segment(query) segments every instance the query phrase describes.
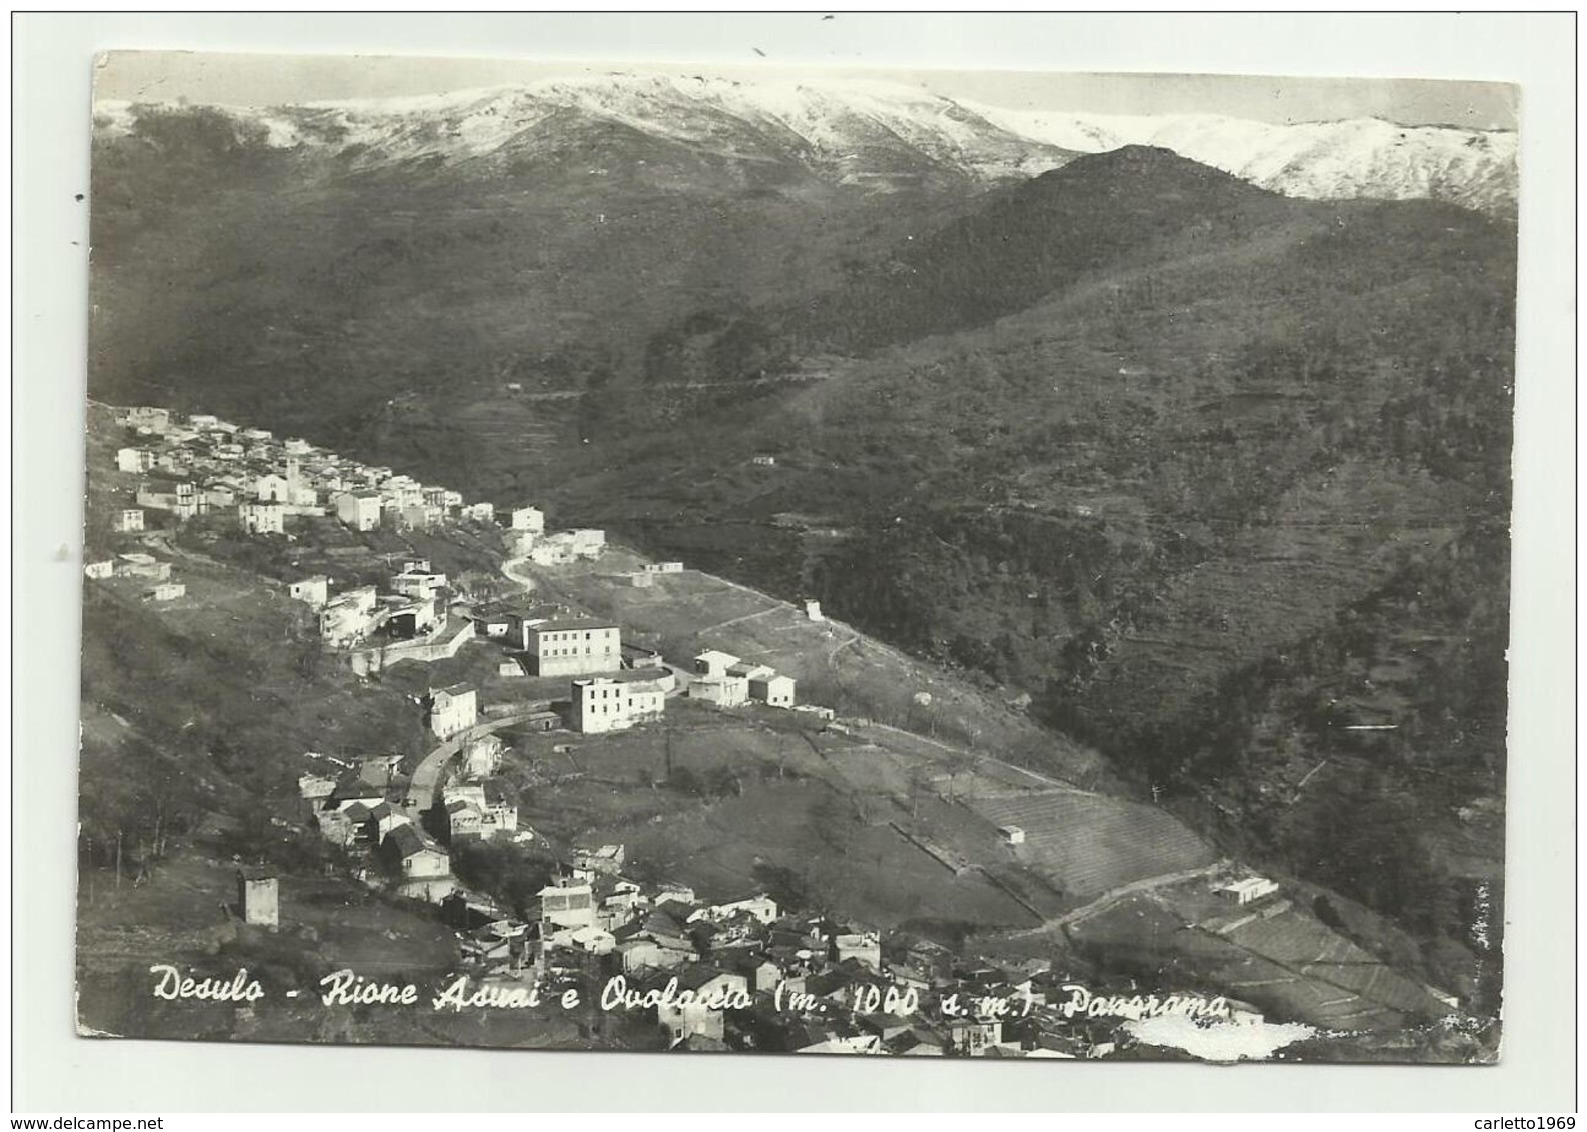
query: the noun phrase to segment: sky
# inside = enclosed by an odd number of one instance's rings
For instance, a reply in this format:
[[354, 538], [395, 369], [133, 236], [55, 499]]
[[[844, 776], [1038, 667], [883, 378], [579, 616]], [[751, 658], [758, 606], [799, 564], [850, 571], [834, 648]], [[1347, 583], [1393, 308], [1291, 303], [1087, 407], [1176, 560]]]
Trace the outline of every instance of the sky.
[[628, 71], [700, 74], [743, 80], [818, 81], [823, 77], [859, 77], [889, 80], [945, 96], [1014, 109], [1134, 114], [1213, 113], [1280, 123], [1374, 116], [1407, 125], [1433, 124], [1512, 129], [1516, 123], [1515, 88], [1505, 84], [1411, 79], [1287, 78], [1223, 75], [1090, 74], [1024, 71], [928, 71], [903, 69], [696, 65], [641, 63], [551, 63], [460, 57], [289, 55], [231, 55], [170, 52], [119, 52], [106, 57], [97, 71], [96, 98], [263, 106], [312, 101], [416, 95], [525, 83], [557, 75]]

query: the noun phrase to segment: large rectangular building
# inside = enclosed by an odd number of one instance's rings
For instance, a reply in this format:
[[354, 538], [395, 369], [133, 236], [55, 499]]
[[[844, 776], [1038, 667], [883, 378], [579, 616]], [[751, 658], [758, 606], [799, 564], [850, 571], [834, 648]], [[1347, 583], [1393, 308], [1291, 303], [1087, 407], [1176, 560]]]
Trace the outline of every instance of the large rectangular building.
[[660, 680], [638, 680], [618, 681], [597, 677], [572, 681], [571, 720], [574, 730], [588, 734], [625, 729], [640, 721], [658, 718], [663, 714], [665, 706], [665, 690]]
[[621, 648], [620, 627], [607, 622], [572, 620], [522, 624], [522, 646], [528, 657], [531, 675], [553, 676], [595, 674], [619, 671], [621, 664]]

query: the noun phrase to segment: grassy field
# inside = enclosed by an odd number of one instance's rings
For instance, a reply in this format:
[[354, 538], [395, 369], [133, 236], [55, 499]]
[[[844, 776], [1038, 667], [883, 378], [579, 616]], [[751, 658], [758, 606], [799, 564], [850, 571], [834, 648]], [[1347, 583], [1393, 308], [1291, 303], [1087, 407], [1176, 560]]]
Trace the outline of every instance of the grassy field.
[[[688, 882], [709, 898], [726, 899], [763, 885], [772, 871], [788, 870], [836, 912], [864, 923], [889, 926], [909, 920], [955, 921], [980, 930], [1033, 924], [1036, 917], [975, 871], [957, 875], [899, 833], [893, 822], [933, 840], [969, 862], [1022, 873], [992, 827], [968, 808], [944, 801], [925, 784], [919, 758], [814, 728], [803, 717], [771, 710], [726, 713], [676, 700], [669, 702], [666, 721], [610, 735], [535, 734], [518, 736], [503, 771], [521, 790], [521, 820], [559, 844], [621, 842], [627, 846], [629, 867], [640, 875]], [[713, 786], [705, 798], [667, 785], [668, 769]], [[1012, 881], [1038, 896], [1045, 890], [1040, 878], [1030, 875]]]
[[1016, 825], [1026, 832], [1026, 842], [1013, 850], [1017, 859], [1041, 873], [1066, 894], [1084, 900], [1130, 882], [1212, 863], [1216, 856], [1214, 850], [1169, 815], [1153, 807], [1102, 796], [1053, 791], [1043, 793], [998, 797], [971, 797], [967, 804], [994, 826]]
[[1044, 729], [998, 700], [937, 666], [925, 664], [833, 620], [810, 622], [796, 606], [694, 571], [659, 577], [651, 588], [634, 588], [616, 575], [645, 560], [624, 548], [613, 548], [598, 563], [532, 570], [540, 592], [622, 622], [626, 639], [667, 650], [668, 659], [685, 665], [695, 652], [711, 647], [772, 667], [799, 680], [798, 701], [833, 707], [841, 714], [872, 719], [1040, 769], [1086, 786], [1111, 783], [1105, 764], [1093, 751]]
[[837, 914], [886, 929], [912, 920], [956, 921], [981, 930], [1032, 924], [1033, 918], [999, 890], [974, 874], [955, 876], [871, 813], [860, 817], [849, 800], [824, 783], [765, 781], [746, 787], [744, 793], [639, 825], [614, 823], [591, 831], [592, 840], [626, 842], [633, 867], [693, 885], [703, 895], [720, 899], [746, 894], [763, 885], [766, 868], [791, 870], [819, 905]]
[[[346, 966], [382, 980], [419, 981], [443, 975], [457, 963], [456, 941], [431, 910], [386, 900], [350, 881], [283, 875], [280, 890], [281, 928], [274, 932], [239, 924], [229, 907], [237, 901], [236, 866], [193, 845], [152, 872], [150, 879], [135, 886], [129, 879], [116, 888], [113, 876], [101, 870], [84, 870], [78, 893], [78, 973], [83, 985], [81, 1022], [106, 1032], [188, 1037], [204, 1031], [203, 1013], [215, 1013], [215, 1023], [230, 1023], [230, 1005], [161, 1002], [152, 996], [149, 966], [163, 962], [227, 977], [245, 966], [278, 1005], [287, 990], [311, 991], [319, 978]], [[165, 1022], [169, 1030], [145, 1028]]]

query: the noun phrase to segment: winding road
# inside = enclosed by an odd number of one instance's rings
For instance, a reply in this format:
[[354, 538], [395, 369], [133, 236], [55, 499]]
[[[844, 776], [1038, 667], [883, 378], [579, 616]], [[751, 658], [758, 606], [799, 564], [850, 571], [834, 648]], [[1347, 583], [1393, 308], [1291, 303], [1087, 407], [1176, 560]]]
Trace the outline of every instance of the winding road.
[[537, 709], [516, 712], [479, 724], [447, 739], [428, 753], [421, 761], [412, 774], [404, 808], [409, 817], [417, 823], [422, 811], [439, 803], [441, 778], [448, 762], [459, 753], [468, 742], [520, 723], [538, 713]]

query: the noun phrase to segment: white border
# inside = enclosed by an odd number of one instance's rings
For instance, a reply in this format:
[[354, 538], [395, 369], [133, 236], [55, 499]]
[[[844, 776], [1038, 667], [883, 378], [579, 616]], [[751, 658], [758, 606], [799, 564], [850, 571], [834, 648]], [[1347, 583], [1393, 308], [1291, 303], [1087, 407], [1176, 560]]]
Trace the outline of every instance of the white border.
[[[20, 1110], [89, 1112], [591, 1108], [979, 1109], [1568, 1112], [1574, 1100], [1574, 715], [1574, 549], [1566, 532], [1574, 511], [1574, 130], [1574, 15], [838, 15], [623, 15], [219, 14], [13, 15], [14, 464], [22, 484], [13, 512], [14, 687], [12, 835], [18, 865], [12, 933], [15, 1101]], [[773, 64], [1348, 75], [1483, 79], [1522, 82], [1522, 337], [1518, 385], [1512, 761], [1506, 1031], [1503, 1064], [1490, 1068], [1050, 1064], [546, 1053], [89, 1041], [72, 1036], [72, 871], [80, 561], [86, 212], [72, 196], [87, 189], [90, 58], [99, 50], [137, 48], [231, 51], [495, 56], [616, 62], [648, 59], [757, 64], [751, 46], [770, 44]]]

